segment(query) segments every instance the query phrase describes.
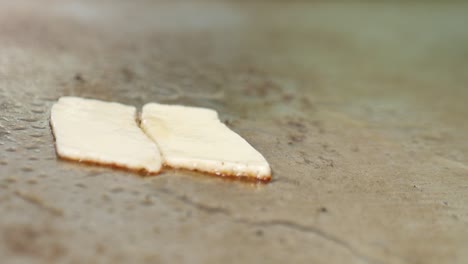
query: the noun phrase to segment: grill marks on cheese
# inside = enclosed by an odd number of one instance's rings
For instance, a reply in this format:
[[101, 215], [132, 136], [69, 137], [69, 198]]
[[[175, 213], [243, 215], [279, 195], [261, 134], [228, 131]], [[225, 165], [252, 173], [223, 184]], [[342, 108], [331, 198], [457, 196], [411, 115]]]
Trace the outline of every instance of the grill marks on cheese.
[[113, 166], [150, 173], [157, 173], [161, 170], [162, 162], [161, 155], [157, 147], [136, 124], [136, 107], [116, 103], [73, 97], [62, 97], [52, 108], [50, 121], [56, 141], [56, 151], [60, 158]]
[[267, 181], [271, 179], [271, 170], [265, 158], [240, 136], [231, 130], [219, 120], [218, 115], [214, 110], [202, 108], [151, 103], [144, 106], [141, 116], [141, 127], [158, 145], [163, 155], [164, 163], [168, 166], [175, 168], [194, 170], [225, 176], [245, 177]]

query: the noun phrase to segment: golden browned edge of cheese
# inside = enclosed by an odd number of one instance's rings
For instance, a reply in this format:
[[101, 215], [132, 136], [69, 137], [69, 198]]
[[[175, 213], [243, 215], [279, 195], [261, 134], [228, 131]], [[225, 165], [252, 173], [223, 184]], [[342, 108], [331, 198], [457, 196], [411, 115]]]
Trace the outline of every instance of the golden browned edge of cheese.
[[[75, 159], [63, 156], [58, 153], [56, 143], [56, 138], [51, 120], [49, 120], [49, 124], [54, 140], [55, 151], [57, 156], [62, 160], [75, 163], [88, 165], [95, 166], [105, 167], [118, 170], [135, 173], [143, 177], [154, 176], [158, 175], [166, 169], [171, 169], [181, 171], [193, 171], [208, 175], [212, 177], [220, 178], [225, 180], [234, 181], [253, 183], [261, 183], [265, 184], [271, 182], [271, 173], [270, 175], [259, 178], [255, 174], [251, 173], [247, 173], [239, 175], [235, 175], [228, 171], [222, 171], [218, 172], [212, 171], [208, 171], [196, 169], [191, 169], [193, 170], [182, 168], [172, 167], [164, 163], [163, 164], [163, 168], [158, 172], [151, 172], [143, 168], [139, 169], [134, 168], [130, 168], [115, 163], [97, 162], [92, 160], [84, 159]], [[139, 127], [141, 121], [138, 115], [136, 121]]]
[[258, 178], [256, 174], [250, 173], [245, 173], [238, 176], [229, 171], [221, 171], [219, 172], [202, 170], [198, 169], [192, 169], [173, 167], [166, 164], [164, 164], [164, 168], [168, 168], [179, 171], [192, 171], [207, 175], [211, 177], [214, 177], [231, 181], [236, 181], [254, 183], [263, 183], [265, 184], [270, 182], [272, 177], [271, 178], [271, 173], [270, 175], [259, 178]]
[[68, 157], [63, 156], [58, 152], [56, 142], [56, 136], [54, 132], [54, 128], [52, 123], [50, 119], [49, 120], [49, 125], [51, 129], [52, 135], [54, 139], [55, 152], [58, 157], [62, 160], [69, 162], [72, 162], [80, 164], [84, 164], [94, 166], [106, 167], [108, 168], [115, 169], [123, 171], [132, 172], [137, 174], [141, 176], [153, 176], [158, 174], [162, 171], [156, 172], [151, 172], [143, 168], [137, 169], [139, 168], [131, 168], [111, 162], [97, 162], [93, 160], [89, 159], [75, 159]]

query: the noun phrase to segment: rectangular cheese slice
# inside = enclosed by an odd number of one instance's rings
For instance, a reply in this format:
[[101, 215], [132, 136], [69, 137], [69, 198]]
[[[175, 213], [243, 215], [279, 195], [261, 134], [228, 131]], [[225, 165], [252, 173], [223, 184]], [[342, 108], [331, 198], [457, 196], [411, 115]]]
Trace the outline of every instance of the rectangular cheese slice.
[[157, 144], [162, 154], [164, 162], [167, 166], [175, 168], [194, 170], [211, 173], [218, 175], [244, 177], [268, 181], [271, 177], [271, 170], [265, 158], [240, 136], [231, 130], [219, 120], [217, 112], [210, 109], [172, 105], [165, 105], [154, 103], [144, 105], [141, 117], [141, 127]]
[[137, 124], [135, 107], [117, 103], [72, 97], [62, 97], [52, 108], [50, 121], [56, 141], [56, 151], [61, 158], [94, 163], [144, 171], [151, 173], [160, 172], [162, 164], [161, 155], [155, 143], [147, 137]]

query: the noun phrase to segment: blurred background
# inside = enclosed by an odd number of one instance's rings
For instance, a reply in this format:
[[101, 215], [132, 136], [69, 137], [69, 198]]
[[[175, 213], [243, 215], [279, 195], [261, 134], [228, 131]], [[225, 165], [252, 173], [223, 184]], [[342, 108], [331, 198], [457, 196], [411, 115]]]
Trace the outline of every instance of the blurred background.
[[[0, 254], [3, 263], [282, 263], [468, 263], [468, 77], [468, 4], [461, 1], [335, 1], [195, 1], [51, 0], [33, 1], [0, 1]], [[155, 177], [143, 178], [124, 172], [56, 160], [53, 140], [48, 123], [51, 105], [61, 96], [67, 95], [115, 101], [140, 107], [149, 101], [216, 108], [225, 123], [246, 139], [266, 157], [274, 172], [272, 183], [260, 185], [226, 181], [189, 172], [169, 171]]]

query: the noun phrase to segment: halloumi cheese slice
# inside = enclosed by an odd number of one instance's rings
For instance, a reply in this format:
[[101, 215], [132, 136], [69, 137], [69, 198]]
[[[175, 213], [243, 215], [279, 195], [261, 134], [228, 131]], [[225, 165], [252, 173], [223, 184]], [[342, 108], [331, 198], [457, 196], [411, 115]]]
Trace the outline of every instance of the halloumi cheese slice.
[[160, 171], [162, 166], [161, 154], [157, 146], [139, 127], [136, 121], [136, 107], [116, 103], [73, 97], [62, 97], [52, 108], [50, 121], [56, 141], [56, 151], [61, 158], [105, 165], [109, 165], [134, 170], [144, 171], [148, 173], [156, 173]]
[[141, 127], [157, 144], [162, 154], [165, 165], [175, 168], [194, 170], [216, 174], [216, 175], [245, 177], [267, 181], [271, 179], [271, 169], [265, 158], [240, 136], [231, 130], [219, 120], [217, 112], [211, 109], [173, 105], [166, 105], [154, 103], [144, 105], [141, 117]]

